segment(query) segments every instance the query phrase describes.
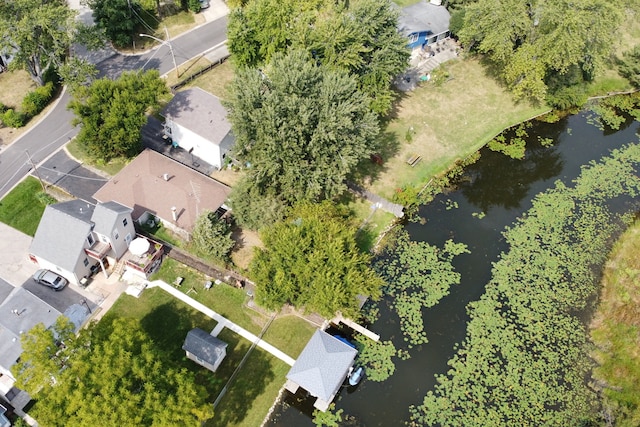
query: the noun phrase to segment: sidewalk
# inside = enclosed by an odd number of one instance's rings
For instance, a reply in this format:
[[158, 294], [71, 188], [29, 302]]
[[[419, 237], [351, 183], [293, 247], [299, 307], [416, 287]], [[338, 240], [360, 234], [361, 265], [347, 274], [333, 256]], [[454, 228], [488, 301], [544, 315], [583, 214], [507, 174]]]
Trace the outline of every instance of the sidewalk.
[[15, 287], [19, 287], [26, 281], [31, 278], [39, 267], [28, 259], [28, 253], [32, 238], [31, 237], [3, 223], [0, 223], [0, 276]]
[[235, 332], [244, 338], [255, 344], [259, 347], [267, 351], [287, 364], [292, 367], [296, 360], [287, 355], [283, 352], [260, 338], [207, 307], [167, 283], [159, 280], [148, 283], [148, 288], [159, 287], [163, 290], [168, 293], [218, 322], [218, 324], [212, 333], [214, 337], [225, 327]]

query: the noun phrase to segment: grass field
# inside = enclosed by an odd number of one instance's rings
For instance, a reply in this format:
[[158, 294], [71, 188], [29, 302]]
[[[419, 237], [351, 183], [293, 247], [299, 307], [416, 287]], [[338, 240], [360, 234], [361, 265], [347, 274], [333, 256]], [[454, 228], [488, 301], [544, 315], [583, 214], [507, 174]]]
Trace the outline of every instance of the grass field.
[[42, 192], [42, 187], [38, 180], [32, 177], [28, 177], [3, 198], [0, 202], [0, 221], [30, 236], [34, 236], [41, 218], [46, 206], [38, 199], [37, 195]]
[[[475, 152], [504, 129], [549, 110], [546, 106], [533, 106], [525, 102], [515, 103], [509, 93], [491, 76], [487, 74], [487, 70], [477, 59], [452, 60], [444, 64], [440, 71], [448, 76], [441, 85], [429, 82], [411, 92], [402, 95], [388, 124], [383, 129], [381, 137], [381, 154], [384, 160], [383, 167], [367, 161], [364, 173], [372, 177], [370, 188], [373, 192], [391, 199], [395, 190], [404, 186], [421, 187], [433, 176], [443, 172], [454, 162]], [[405, 161], [415, 154], [423, 159], [413, 167]]]
[[617, 426], [637, 426], [640, 421], [640, 352], [638, 344], [640, 333], [640, 269], [640, 222], [636, 222], [618, 241], [612, 251], [604, 271], [599, 306], [591, 325], [591, 337], [595, 345], [593, 356], [599, 365], [594, 371], [594, 376], [602, 386], [605, 399], [605, 406], [615, 413]]
[[[214, 401], [252, 344], [228, 329], [221, 331], [219, 338], [228, 343], [227, 356], [215, 374], [187, 360], [181, 347], [187, 332], [196, 326], [211, 331], [217, 323], [156, 287], [147, 290], [137, 299], [127, 295], [121, 296], [105, 316], [107, 322], [109, 318], [124, 317], [137, 319], [161, 351], [167, 353], [182, 366], [196, 373], [197, 381], [207, 387], [210, 403]], [[236, 426], [251, 427], [259, 425], [266, 415], [284, 382], [289, 366], [261, 349], [255, 348], [236, 377], [215, 411], [215, 417], [206, 423], [207, 426]], [[263, 338], [293, 357], [297, 356], [316, 329], [297, 316], [290, 315], [276, 318]], [[233, 321], [247, 318], [238, 314], [245, 296], [244, 292], [222, 284], [208, 291], [189, 294]], [[265, 316], [259, 328], [252, 328], [257, 334], [267, 321]], [[182, 286], [188, 286], [193, 276], [188, 276]], [[205, 293], [205, 299], [196, 297]]]

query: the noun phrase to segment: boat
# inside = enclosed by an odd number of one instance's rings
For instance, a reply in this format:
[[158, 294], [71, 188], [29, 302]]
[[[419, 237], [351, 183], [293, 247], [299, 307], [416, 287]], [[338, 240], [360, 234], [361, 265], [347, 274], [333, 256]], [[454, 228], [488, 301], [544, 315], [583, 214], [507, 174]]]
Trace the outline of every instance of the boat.
[[364, 375], [364, 368], [363, 366], [359, 366], [353, 370], [353, 367], [348, 377], [348, 381], [351, 386], [354, 386], [358, 384], [362, 379]]

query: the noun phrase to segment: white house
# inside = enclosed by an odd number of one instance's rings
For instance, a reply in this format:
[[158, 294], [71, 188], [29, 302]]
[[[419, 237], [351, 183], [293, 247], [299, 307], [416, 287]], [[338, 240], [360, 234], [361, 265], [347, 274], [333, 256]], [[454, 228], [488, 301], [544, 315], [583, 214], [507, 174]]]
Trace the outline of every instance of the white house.
[[83, 279], [91, 275], [91, 270], [99, 267], [106, 274], [106, 262], [114, 263], [127, 252], [129, 244], [135, 237], [135, 230], [131, 215], [132, 209], [112, 201], [93, 205], [81, 200], [73, 200], [47, 206], [41, 220], [29, 250], [30, 259], [43, 268], [57, 272], [76, 285], [83, 284]]
[[178, 146], [217, 168], [221, 169], [225, 159], [234, 143], [234, 138], [231, 132], [231, 126], [226, 117], [227, 113], [219, 98], [197, 87], [178, 92], [164, 109], [162, 114], [165, 118], [164, 135], [171, 140], [174, 146]]

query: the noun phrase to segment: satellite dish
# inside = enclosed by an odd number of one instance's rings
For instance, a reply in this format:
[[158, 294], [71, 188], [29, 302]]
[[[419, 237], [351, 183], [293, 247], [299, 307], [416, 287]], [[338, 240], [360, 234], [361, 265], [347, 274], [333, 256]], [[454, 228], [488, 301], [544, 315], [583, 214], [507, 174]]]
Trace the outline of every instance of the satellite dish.
[[150, 248], [150, 244], [148, 240], [144, 238], [138, 237], [131, 242], [129, 246], [129, 251], [133, 254], [137, 256], [141, 256], [147, 252]]

